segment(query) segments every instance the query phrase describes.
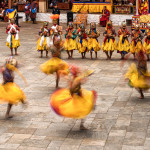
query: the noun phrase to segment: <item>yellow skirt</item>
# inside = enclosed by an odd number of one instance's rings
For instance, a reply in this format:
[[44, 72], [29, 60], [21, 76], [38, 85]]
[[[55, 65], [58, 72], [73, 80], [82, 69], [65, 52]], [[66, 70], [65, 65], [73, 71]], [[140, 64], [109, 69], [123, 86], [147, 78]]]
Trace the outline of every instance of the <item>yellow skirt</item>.
[[56, 57], [54, 57], [52, 58], [46, 62], [44, 63], [40, 66], [40, 70], [46, 74], [49, 74], [47, 75], [52, 74], [55, 72], [59, 71], [60, 75], [61, 74], [67, 75], [69, 72], [68, 71], [69, 67], [67, 63]]
[[140, 50], [141, 50], [143, 46], [142, 45], [141, 41], [138, 41], [136, 45], [136, 47], [134, 41], [132, 41], [130, 45], [130, 52], [133, 53], [138, 53], [139, 51]]
[[125, 38], [124, 43], [122, 43], [123, 37], [121, 34], [118, 44], [117, 49], [117, 50], [121, 52], [124, 51], [129, 52], [130, 48], [130, 45], [128, 40], [126, 39]]
[[105, 43], [103, 42], [102, 46], [102, 50], [105, 51], [112, 51], [117, 50], [117, 43], [115, 39], [114, 43], [112, 39], [110, 39], [108, 43], [108, 38]]
[[150, 54], [150, 44], [148, 44], [145, 42], [144, 41], [143, 47], [145, 48], [146, 52], [146, 54]]
[[90, 51], [94, 50], [96, 52], [100, 50], [100, 43], [94, 38], [90, 38], [88, 41], [88, 51]]
[[146, 73], [144, 76], [139, 74], [135, 64], [132, 64], [129, 69], [125, 76], [125, 78], [129, 79], [129, 85], [132, 87], [144, 89], [146, 89], [150, 88], [150, 73]]
[[79, 53], [85, 52], [87, 49], [88, 45], [88, 41], [84, 39], [82, 41], [82, 45], [80, 42], [80, 38], [79, 41], [77, 44], [77, 48], [79, 51]]
[[41, 51], [45, 50], [49, 51], [47, 50], [51, 49], [47, 47], [47, 42], [45, 37], [44, 36], [44, 41], [42, 45], [43, 46], [40, 46], [41, 36], [37, 42], [37, 51]]
[[93, 109], [95, 104], [96, 99], [96, 95], [94, 91], [90, 91], [83, 89], [80, 90], [81, 96], [78, 95], [74, 93], [75, 94], [71, 95], [70, 91], [71, 90], [63, 88], [65, 89], [60, 89], [55, 91], [52, 95], [50, 99], [50, 102], [51, 106], [55, 112], [59, 115], [70, 118], [75, 118], [80, 119], [78, 118], [83, 118], [89, 114]]
[[76, 50], [77, 48], [77, 44], [76, 39], [72, 40], [74, 39], [66, 39], [64, 45], [64, 49], [69, 51], [72, 50]]
[[1, 103], [6, 103], [15, 104], [15, 105], [19, 103], [20, 102], [21, 102], [25, 101], [26, 97], [25, 95], [18, 85], [17, 85], [14, 83], [10, 82], [5, 84], [4, 85], [0, 84], [0, 103], [3, 104]]
[[15, 38], [13, 34], [12, 37], [11, 46], [9, 42], [6, 43], [6, 47], [7, 46], [10, 48], [18, 48], [20, 45], [20, 40], [18, 39], [19, 40], [15, 40]]

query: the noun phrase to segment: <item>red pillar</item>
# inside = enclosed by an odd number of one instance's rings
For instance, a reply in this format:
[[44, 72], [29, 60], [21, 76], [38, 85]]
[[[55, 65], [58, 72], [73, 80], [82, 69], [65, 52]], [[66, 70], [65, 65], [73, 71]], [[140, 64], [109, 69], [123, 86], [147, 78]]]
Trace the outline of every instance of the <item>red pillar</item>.
[[8, 8], [11, 9], [11, 0], [8, 0]]

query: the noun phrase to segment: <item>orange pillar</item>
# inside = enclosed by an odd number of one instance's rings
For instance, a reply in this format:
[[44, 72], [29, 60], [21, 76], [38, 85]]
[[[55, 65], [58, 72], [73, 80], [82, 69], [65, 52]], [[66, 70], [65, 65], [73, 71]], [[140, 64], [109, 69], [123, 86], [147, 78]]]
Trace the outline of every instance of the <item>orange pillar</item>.
[[11, 0], [8, 0], [8, 8], [11, 9]]

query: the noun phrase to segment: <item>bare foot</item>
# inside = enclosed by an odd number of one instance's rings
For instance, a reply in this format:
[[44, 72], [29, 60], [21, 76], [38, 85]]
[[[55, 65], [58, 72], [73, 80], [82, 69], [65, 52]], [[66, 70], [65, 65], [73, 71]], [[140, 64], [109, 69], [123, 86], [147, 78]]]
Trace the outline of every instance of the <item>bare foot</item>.
[[18, 53], [15, 53], [15, 55], [18, 55]]
[[83, 126], [85, 125], [80, 125], [80, 130], [87, 130], [89, 129]]
[[5, 117], [5, 119], [8, 119], [13, 118], [13, 115], [10, 115], [6, 114]]
[[140, 96], [139, 99], [144, 99], [144, 96]]

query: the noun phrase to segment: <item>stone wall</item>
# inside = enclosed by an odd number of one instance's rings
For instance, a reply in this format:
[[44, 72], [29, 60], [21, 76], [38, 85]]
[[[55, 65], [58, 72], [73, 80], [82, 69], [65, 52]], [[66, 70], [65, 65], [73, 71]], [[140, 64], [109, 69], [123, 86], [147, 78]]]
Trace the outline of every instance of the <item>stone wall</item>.
[[[125, 15], [115, 14], [111, 14], [110, 19], [115, 26], [121, 25], [121, 22], [126, 21], [126, 19], [132, 19], [132, 16], [134, 15]], [[49, 21], [51, 24], [52, 20], [50, 18], [51, 13], [37, 13], [37, 21]], [[87, 23], [89, 24], [91, 22], [96, 22], [98, 25], [99, 21], [99, 17], [102, 15], [100, 14], [101, 15], [97, 14], [88, 14]], [[60, 17], [60, 22], [63, 23], [67, 23], [67, 14], [61, 14]], [[25, 14], [23, 13], [18, 13], [20, 14], [18, 15], [23, 17], [24, 18], [19, 20], [21, 21], [25, 21]], [[73, 16], [75, 19], [76, 15], [76, 14], [74, 14]]]

